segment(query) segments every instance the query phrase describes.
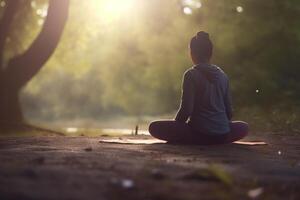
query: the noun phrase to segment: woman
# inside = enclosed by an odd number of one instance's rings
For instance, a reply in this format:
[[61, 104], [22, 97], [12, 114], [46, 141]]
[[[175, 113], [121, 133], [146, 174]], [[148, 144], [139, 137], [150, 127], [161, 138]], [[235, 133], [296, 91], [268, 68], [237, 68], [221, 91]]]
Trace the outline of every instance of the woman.
[[156, 121], [152, 122], [149, 127], [149, 131], [152, 136], [162, 140], [165, 140], [171, 143], [198, 144], [204, 145], [217, 144], [224, 144], [233, 142], [241, 139], [247, 135], [248, 131], [248, 123], [240, 121], [231, 121], [232, 115], [231, 99], [229, 85], [229, 81], [227, 75], [217, 66], [210, 64], [210, 60], [213, 52], [213, 46], [208, 33], [201, 31], [191, 39], [190, 46], [190, 53], [194, 66], [185, 72], [183, 80], [181, 105], [174, 120]]

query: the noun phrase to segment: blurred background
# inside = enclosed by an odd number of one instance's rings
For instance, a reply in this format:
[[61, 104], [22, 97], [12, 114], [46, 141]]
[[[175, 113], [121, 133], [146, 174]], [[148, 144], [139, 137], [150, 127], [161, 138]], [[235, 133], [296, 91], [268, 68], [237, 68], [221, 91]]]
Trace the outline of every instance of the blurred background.
[[[22, 107], [26, 118], [29, 122], [51, 127], [114, 128], [133, 128], [138, 124], [145, 129], [148, 122], [157, 118], [173, 118], [180, 102], [182, 73], [193, 65], [189, 59], [188, 44], [191, 38], [197, 31], [202, 30], [209, 32], [214, 43], [214, 54], [212, 62], [222, 68], [230, 77], [234, 108], [234, 119], [249, 121], [252, 131], [270, 131], [300, 132], [300, 7], [300, 1], [294, 0], [182, 0], [71, 0], [69, 18], [59, 45], [54, 54], [38, 74], [23, 90], [21, 96]], [[24, 0], [16, 18], [6, 46], [4, 61], [27, 49], [30, 44], [40, 31], [47, 13], [48, 0]], [[8, 0], [0, 0], [0, 18], [2, 14]]]

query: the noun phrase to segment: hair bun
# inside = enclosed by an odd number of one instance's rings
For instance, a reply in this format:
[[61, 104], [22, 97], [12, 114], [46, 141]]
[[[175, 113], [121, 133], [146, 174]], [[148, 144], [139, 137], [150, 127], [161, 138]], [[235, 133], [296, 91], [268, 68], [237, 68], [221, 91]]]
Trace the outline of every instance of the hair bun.
[[198, 40], [209, 40], [209, 34], [207, 32], [201, 31], [197, 33], [196, 38]]
[[209, 37], [209, 35], [208, 33], [204, 31], [200, 31], [192, 38], [190, 44], [190, 48], [193, 60], [194, 59], [196, 59], [195, 62], [208, 62], [210, 59], [212, 55], [213, 50], [213, 46], [212, 42]]

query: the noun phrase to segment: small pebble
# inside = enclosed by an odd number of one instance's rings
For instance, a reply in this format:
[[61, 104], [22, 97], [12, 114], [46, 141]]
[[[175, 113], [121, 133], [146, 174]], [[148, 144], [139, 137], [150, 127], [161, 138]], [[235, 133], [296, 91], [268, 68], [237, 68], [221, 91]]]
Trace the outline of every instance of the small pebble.
[[90, 147], [83, 149], [88, 152], [92, 151], [93, 149]]
[[127, 179], [123, 179], [121, 182], [121, 186], [126, 189], [132, 189], [134, 187], [134, 183], [133, 180]]
[[253, 199], [258, 197], [259, 196], [263, 193], [263, 188], [261, 187], [257, 188], [256, 188], [248, 191], [248, 196]]

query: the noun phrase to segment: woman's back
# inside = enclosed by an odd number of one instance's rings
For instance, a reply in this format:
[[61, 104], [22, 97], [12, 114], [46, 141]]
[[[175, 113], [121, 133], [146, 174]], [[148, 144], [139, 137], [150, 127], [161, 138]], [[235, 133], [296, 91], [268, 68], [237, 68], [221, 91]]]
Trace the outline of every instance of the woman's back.
[[190, 77], [194, 86], [185, 89], [194, 90], [194, 95], [190, 97], [194, 99], [194, 104], [189, 123], [192, 127], [194, 129], [201, 132], [215, 134], [222, 134], [230, 132], [229, 124], [229, 120], [231, 111], [231, 104], [228, 83], [228, 79], [225, 73], [218, 67], [214, 65], [206, 64], [198, 64], [185, 73], [190, 73]]

